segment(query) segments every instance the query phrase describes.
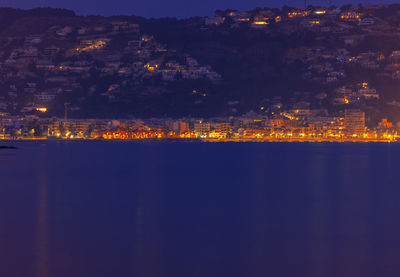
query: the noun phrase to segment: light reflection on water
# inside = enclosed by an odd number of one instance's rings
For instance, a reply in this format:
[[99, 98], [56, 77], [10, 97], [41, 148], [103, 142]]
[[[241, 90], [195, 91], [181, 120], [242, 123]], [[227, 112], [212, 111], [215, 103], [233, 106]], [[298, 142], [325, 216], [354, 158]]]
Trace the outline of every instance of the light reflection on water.
[[400, 256], [399, 222], [397, 218], [400, 211], [398, 182], [399, 178], [400, 144], [285, 144], [223, 143], [219, 144], [175, 143], [107, 143], [61, 142], [47, 143], [17, 142], [18, 150], [0, 151], [0, 276], [198, 276], [398, 276], [397, 264]]
[[[38, 276], [45, 277], [49, 276], [50, 256], [51, 256], [50, 249], [49, 227], [48, 208], [48, 195], [47, 191], [48, 187], [47, 180], [47, 175], [45, 171], [45, 167], [41, 167], [38, 169], [42, 172], [39, 173], [38, 187], [37, 210], [36, 229], [35, 250], [34, 265], [36, 268], [34, 276]], [[45, 163], [41, 156], [40, 158], [40, 163]]]

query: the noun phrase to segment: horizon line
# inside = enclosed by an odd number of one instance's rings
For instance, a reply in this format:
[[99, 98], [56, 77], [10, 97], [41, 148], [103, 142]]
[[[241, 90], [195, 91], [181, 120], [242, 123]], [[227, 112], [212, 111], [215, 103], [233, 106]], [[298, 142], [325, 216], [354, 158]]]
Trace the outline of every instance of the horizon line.
[[[279, 6], [266, 6], [262, 7], [258, 6], [248, 9], [243, 9], [230, 7], [213, 9], [215, 10], [211, 13], [200, 15], [202, 14], [192, 15], [194, 14], [182, 16], [172, 15], [148, 16], [139, 14], [131, 13], [120, 13], [108, 14], [100, 12], [85, 12], [79, 11], [75, 8], [61, 7], [47, 5], [31, 7], [22, 7], [7, 5], [1, 5], [0, 9], [5, 8], [13, 9], [23, 11], [29, 11], [39, 9], [48, 9], [72, 11], [76, 16], [89, 17], [106, 17], [104, 18], [113, 17], [125, 17], [123, 16], [141, 17], [147, 19], [160, 19], [167, 18], [186, 19], [200, 17], [208, 17], [214, 15], [217, 10], [221, 10], [223, 11], [230, 10], [242, 12], [247, 11], [251, 11], [257, 9], [281, 9], [286, 6], [292, 8], [304, 8], [304, 5], [293, 5], [283, 4]], [[371, 5], [384, 5], [384, 6], [400, 4], [400, 1], [396, 2], [385, 3], [381, 2], [375, 3], [349, 3], [347, 2], [340, 5], [335, 4], [319, 5], [309, 5], [306, 7], [337, 7], [339, 8], [348, 5], [356, 6], [361, 4], [362, 6]]]

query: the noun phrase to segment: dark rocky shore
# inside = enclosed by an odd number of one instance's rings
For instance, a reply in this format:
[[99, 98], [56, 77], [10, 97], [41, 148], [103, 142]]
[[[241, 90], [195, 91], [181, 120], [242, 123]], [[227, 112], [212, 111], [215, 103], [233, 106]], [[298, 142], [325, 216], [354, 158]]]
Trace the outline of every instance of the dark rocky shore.
[[17, 147], [13, 146], [0, 146], [0, 149], [19, 149]]

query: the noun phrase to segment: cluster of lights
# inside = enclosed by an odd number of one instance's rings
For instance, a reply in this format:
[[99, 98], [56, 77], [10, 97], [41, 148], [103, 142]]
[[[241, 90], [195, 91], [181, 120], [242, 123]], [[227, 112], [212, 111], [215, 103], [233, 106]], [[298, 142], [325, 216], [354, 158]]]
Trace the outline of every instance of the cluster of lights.
[[103, 132], [101, 136], [105, 139], [119, 139], [123, 140], [128, 139], [157, 139], [164, 138], [165, 136], [164, 132], [160, 130], [156, 130], [152, 131], [153, 130], [147, 131], [129, 131], [120, 130], [116, 131], [109, 131]]
[[158, 64], [153, 65], [147, 64], [143, 66], [145, 67], [143, 68], [145, 68], [149, 71], [154, 71], [159, 68]]
[[394, 141], [398, 135], [396, 134], [386, 132], [378, 136], [378, 134], [374, 131], [366, 131], [362, 133], [355, 133], [351, 134], [345, 133], [343, 127], [335, 129], [328, 129], [318, 132], [308, 131], [303, 128], [293, 129], [283, 129], [267, 128], [263, 130], [255, 129], [245, 129], [241, 135], [237, 133], [232, 134], [230, 138], [228, 138], [228, 132], [215, 130], [208, 132], [196, 132], [192, 130], [188, 130], [180, 134], [178, 134], [172, 131], [165, 133], [161, 130], [157, 130], [127, 131], [122, 130], [114, 131], [109, 131], [101, 133], [93, 137], [101, 137], [105, 139], [131, 140], [142, 139], [182, 138], [196, 138], [208, 140], [253, 140], [251, 139], [267, 141], [270, 140], [309, 141], [322, 141], [326, 140], [343, 141], [363, 140], [367, 141], [371, 140], [386, 141]]
[[80, 48], [76, 48], [76, 51], [79, 52], [83, 52], [93, 50], [100, 49], [104, 48], [107, 44], [107, 42], [103, 40], [98, 40], [85, 47]]
[[341, 15], [341, 17], [342, 20], [360, 20], [361, 16], [361, 14], [360, 13], [352, 12], [348, 12]]
[[269, 23], [270, 22], [262, 21], [254, 21], [253, 24], [256, 25], [268, 25]]
[[296, 11], [292, 12], [289, 12], [288, 15], [289, 18], [300, 17], [304, 17], [309, 15], [310, 11]]

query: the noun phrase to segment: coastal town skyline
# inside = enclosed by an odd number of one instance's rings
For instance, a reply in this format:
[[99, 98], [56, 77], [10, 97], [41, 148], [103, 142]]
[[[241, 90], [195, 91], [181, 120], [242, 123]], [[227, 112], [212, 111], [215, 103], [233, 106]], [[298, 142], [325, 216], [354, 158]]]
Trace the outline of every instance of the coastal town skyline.
[[3, 139], [65, 138], [70, 139], [154, 139], [165, 138], [178, 139], [227, 140], [368, 141], [395, 141], [400, 127], [400, 99], [396, 89], [400, 81], [399, 6], [379, 4], [297, 8], [293, 7], [255, 9], [241, 12], [233, 10], [217, 11], [211, 16], [183, 20], [161, 19], [148, 19], [133, 17], [82, 17], [69, 10], [47, 8], [28, 10], [0, 9], [4, 16], [4, 28], [0, 36], [4, 42], [0, 48], [0, 107], [1, 135]]
[[400, 0], [371, 1], [295, 0], [205, 0], [201, 1], [171, 0], [84, 0], [2, 0], [0, 7], [0, 277], [108, 277], [112, 276], [165, 277], [236, 277], [251, 276], [310, 277], [399, 276], [399, 235], [400, 123]]

